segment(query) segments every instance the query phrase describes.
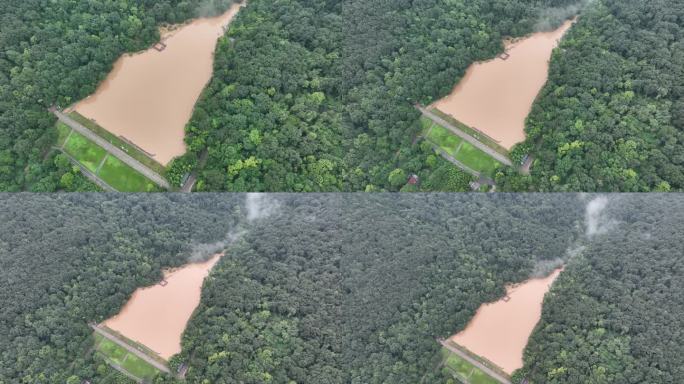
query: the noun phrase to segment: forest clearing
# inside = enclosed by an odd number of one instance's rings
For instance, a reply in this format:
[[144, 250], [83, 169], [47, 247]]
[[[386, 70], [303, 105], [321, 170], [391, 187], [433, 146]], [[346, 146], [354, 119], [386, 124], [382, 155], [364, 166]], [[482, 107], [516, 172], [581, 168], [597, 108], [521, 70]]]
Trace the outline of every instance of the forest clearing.
[[459, 345], [452, 340], [439, 340], [442, 347], [439, 352], [439, 356], [440, 362], [438, 368], [444, 373], [452, 376], [464, 384], [511, 384], [510, 376], [493, 363], [469, 351], [464, 347]]
[[453, 134], [447, 129], [424, 116], [421, 120], [423, 128], [422, 134], [423, 138], [432, 144], [436, 149], [440, 149], [460, 163], [456, 165], [467, 172], [472, 174], [477, 177], [483, 174], [492, 178], [493, 172], [501, 164], [484, 152], [475, 147], [461, 138]]
[[430, 143], [436, 152], [462, 170], [476, 177], [483, 176], [489, 178], [493, 178], [495, 170], [502, 164], [511, 165], [510, 160], [504, 155], [505, 151], [493, 144], [487, 140], [480, 140], [481, 136], [468, 132], [464, 129], [457, 128], [451, 123], [423, 108], [419, 108], [423, 113], [420, 122], [422, 128], [420, 137]]
[[91, 325], [94, 331], [93, 336], [95, 349], [105, 360], [110, 366], [128, 376], [137, 382], [149, 382], [161, 372], [170, 373], [165, 361], [153, 352], [141, 345], [102, 325], [95, 325]]
[[[77, 162], [111, 189], [122, 192], [149, 192], [171, 187], [163, 177], [136, 159], [145, 156], [132, 148], [122, 145], [118, 147], [120, 141], [107, 142], [107, 136], [103, 137], [92, 131], [76, 121], [54, 110], [60, 118], [56, 124], [58, 135], [56, 148], [69, 156], [72, 160]], [[134, 154], [135, 158], [129, 154]]]

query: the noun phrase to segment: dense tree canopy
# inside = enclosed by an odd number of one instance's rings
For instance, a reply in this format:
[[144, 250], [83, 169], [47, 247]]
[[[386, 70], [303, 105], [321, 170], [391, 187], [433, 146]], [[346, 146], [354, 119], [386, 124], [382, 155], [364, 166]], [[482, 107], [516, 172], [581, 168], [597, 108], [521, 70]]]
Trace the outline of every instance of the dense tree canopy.
[[[468, 177], [452, 177], [453, 170], [425, 146], [410, 149], [416, 132], [413, 102], [446, 91], [471, 61], [492, 55], [500, 46], [501, 33], [518, 34], [527, 31], [541, 3], [521, 0], [514, 4], [489, 1], [470, 4], [431, 2], [412, 4], [406, 2], [262, 1], [248, 5], [217, 52], [216, 76], [188, 128], [189, 154], [175, 164], [170, 175], [173, 180], [195, 165], [204, 150], [208, 150], [208, 163], [200, 178], [199, 189], [262, 190], [372, 190], [376, 187], [399, 189], [387, 176], [398, 166], [426, 177], [425, 189], [462, 190], [467, 186]], [[155, 27], [162, 22], [177, 22], [195, 15], [196, 3], [170, 1], [138, 4], [69, 3], [55, 2], [44, 8], [35, 2], [7, 3], [2, 34], [7, 50], [2, 53], [3, 113], [2, 190], [87, 189], [83, 181], [62, 175], [74, 172], [64, 159], [48, 152], [56, 134], [50, 129], [54, 120], [44, 110], [51, 103], [64, 106], [91, 93], [120, 53], [144, 48], [158, 36]]]
[[[390, 174], [397, 169], [427, 181], [421, 188], [426, 190], [461, 191], [467, 189], [470, 177], [461, 173], [444, 160], [434, 155], [429, 145], [417, 145], [418, 113], [412, 105], [417, 102], [427, 103], [448, 93], [472, 62], [493, 56], [502, 49], [502, 36], [518, 36], [532, 31], [542, 10], [575, 1], [497, 0], [457, 1], [359, 1], [265, 0], [249, 4], [236, 19], [216, 52], [215, 76], [199, 103], [188, 127], [188, 153], [173, 164], [170, 176], [176, 182], [190, 169], [201, 168], [198, 190], [269, 191], [399, 190], [405, 183], [390, 182]], [[201, 161], [206, 150], [206, 164]]]
[[189, 201], [169, 196], [103, 195], [91, 194], [48, 195], [4, 195], [0, 196], [0, 340], [0, 383], [65, 383], [72, 374], [82, 378], [94, 378], [94, 383], [128, 382], [110, 371], [102, 360], [95, 360], [88, 352], [92, 346], [88, 321], [98, 322], [118, 312], [135, 288], [153, 284], [160, 279], [162, 268], [186, 264], [193, 244], [208, 243], [222, 239], [240, 216], [238, 208], [243, 198], [236, 196], [198, 196]]
[[545, 303], [541, 322], [529, 342], [525, 356], [525, 366], [519, 376], [527, 376], [533, 383], [566, 384], [595, 383], [654, 383], [671, 384], [684, 382], [684, 300], [681, 294], [684, 290], [684, 248], [681, 235], [684, 231], [684, 200], [680, 197], [657, 197], [653, 195], [635, 196], [613, 198], [606, 210], [611, 222], [606, 232], [594, 236], [579, 257], [572, 259], [558, 279]]
[[532, 271], [537, 261], [557, 259], [577, 234], [573, 229], [582, 216], [582, 202], [575, 196], [498, 196], [494, 198], [450, 195], [405, 196], [324, 195], [320, 196], [289, 196], [281, 200], [281, 214], [254, 225], [242, 243], [230, 249], [205, 286], [203, 300], [185, 335], [181, 360], [190, 359], [189, 381], [260, 383], [418, 383], [425, 374], [435, 383], [430, 363], [438, 348], [435, 338], [447, 336], [464, 327], [479, 305], [502, 295], [504, 284], [525, 279]]
[[[448, 336], [464, 328], [480, 305], [503, 296], [505, 284], [522, 281], [561, 258], [568, 264], [546, 299], [542, 318], [525, 352], [525, 367], [513, 376], [516, 383], [526, 378], [532, 383], [678, 383], [682, 381], [682, 287], [684, 277], [681, 240], [684, 206], [681, 197], [624, 195], [610, 198], [589, 235], [585, 235], [585, 205], [592, 197], [573, 195], [327, 195], [278, 195], [259, 200], [269, 214], [256, 219], [243, 195], [126, 196], [108, 195], [17, 195], [0, 198], [0, 290], [0, 382], [45, 383], [64, 382], [71, 377], [105, 383], [127, 382], [93, 352], [88, 322], [104, 320], [118, 311], [136, 287], [152, 284], [161, 277], [161, 269], [185, 263], [196, 244], [216, 242], [237, 228], [245, 234], [230, 245], [204, 284], [201, 301], [182, 338], [182, 352], [170, 360], [172, 367], [188, 363], [187, 383], [432, 383], [449, 382], [435, 368], [436, 338]], [[159, 376], [158, 382], [173, 383], [176, 379]]]
[[557, 258], [577, 234], [574, 229], [581, 218], [582, 202], [575, 196], [464, 196], [322, 195], [281, 195], [274, 198], [279, 208], [267, 219], [245, 221], [243, 196], [200, 195], [194, 196], [15, 195], [1, 198], [0, 256], [3, 292], [0, 316], [0, 382], [65, 382], [71, 375], [108, 383], [118, 379], [99, 358], [91, 354], [88, 322], [103, 320], [118, 311], [136, 287], [148, 285], [160, 278], [160, 269], [185, 262], [194, 244], [219, 240], [238, 225], [250, 229], [242, 239], [229, 248], [204, 285], [201, 305], [183, 337], [183, 352], [171, 363], [189, 362], [188, 381], [263, 383], [378, 382], [413, 382], [430, 372], [430, 360], [437, 348], [434, 337], [448, 335], [464, 326], [480, 304], [500, 296], [506, 283], [525, 279], [538, 261]]
[[577, 191], [659, 191], [680, 190], [684, 189], [684, 2], [677, 0], [600, 0], [590, 4], [553, 56], [548, 83], [532, 111], [527, 124], [528, 140], [519, 147], [517, 153], [530, 152], [537, 159], [528, 178], [511, 173], [499, 177], [500, 185], [506, 190]]
[[[250, 2], [239, 14], [225, 37], [221, 39], [215, 56], [215, 73], [186, 128], [187, 154], [174, 161], [167, 176], [175, 183], [190, 169], [199, 170], [197, 190], [261, 191], [412, 190], [466, 191], [471, 177], [457, 170], [416, 138], [419, 130], [414, 102], [428, 103], [447, 94], [472, 62], [492, 57], [502, 49], [502, 37], [526, 35], [542, 25], [550, 25], [586, 4], [579, 21], [553, 56], [549, 81], [532, 110], [527, 126], [528, 139], [512, 152], [516, 159], [529, 152], [536, 160], [530, 176], [520, 176], [512, 169], [502, 170], [496, 179], [504, 190], [607, 191], [682, 190], [684, 183], [682, 139], [684, 120], [683, 6], [679, 0], [488, 0], [454, 1], [263, 0]], [[185, 0], [102, 2], [30, 1], [3, 1], [0, 10], [0, 190], [31, 190], [38, 191], [94, 189], [65, 159], [50, 150], [55, 140], [54, 119], [45, 110], [50, 104], [67, 105], [91, 93], [121, 53], [140, 50], [158, 38], [157, 25], [167, 22], [178, 22], [197, 15], [197, 9], [225, 10], [228, 0]], [[389, 176], [398, 169], [408, 175], [417, 174], [423, 182], [418, 187], [406, 187]]]

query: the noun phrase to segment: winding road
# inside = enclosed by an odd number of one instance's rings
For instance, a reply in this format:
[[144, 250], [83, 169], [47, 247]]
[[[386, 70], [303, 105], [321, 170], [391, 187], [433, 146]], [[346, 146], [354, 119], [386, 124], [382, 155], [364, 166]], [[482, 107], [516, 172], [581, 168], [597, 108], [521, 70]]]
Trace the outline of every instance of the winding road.
[[115, 343], [159, 370], [166, 373], [171, 373], [168, 367], [151, 358], [144, 353], [134, 348], [128, 344], [123, 342], [117, 337], [111, 334], [105, 330], [93, 324], [90, 324], [91, 328], [96, 332], [111, 341]]
[[462, 131], [429, 110], [419, 105], [415, 106], [422, 114], [438, 124], [448, 129], [452, 132], [477, 148], [486, 153], [501, 163], [508, 166], [512, 166], [511, 160], [489, 147], [470, 135]]
[[439, 339], [439, 343], [450, 351], [487, 374], [488, 375], [502, 384], [512, 384], [510, 380], [493, 370], [489, 368], [470, 356], [459, 349], [455, 347], [445, 340]]
[[50, 111], [62, 122], [103, 148], [108, 152], [143, 175], [156, 184], [166, 189], [170, 189], [170, 185], [166, 179], [137, 160], [135, 159], [119, 148], [113, 145], [73, 119], [61, 112], [55, 108], [51, 108]]

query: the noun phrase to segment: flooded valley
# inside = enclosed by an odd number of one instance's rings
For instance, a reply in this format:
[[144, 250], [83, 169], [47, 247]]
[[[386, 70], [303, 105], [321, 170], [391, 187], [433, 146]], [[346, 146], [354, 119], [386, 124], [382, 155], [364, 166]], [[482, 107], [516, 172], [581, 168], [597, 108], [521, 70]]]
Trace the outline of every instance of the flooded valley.
[[505, 54], [492, 60], [471, 65], [463, 78], [457, 85], [449, 96], [435, 102], [432, 106], [452, 116], [459, 121], [486, 134], [507, 149], [525, 139], [524, 127], [526, 118], [535, 99], [547, 80], [550, 58], [553, 50], [564, 35], [572, 25], [573, 21], [566, 21], [562, 26], [552, 32], [539, 32], [518, 40], [505, 42]]
[[116, 135], [121, 136], [141, 148], [159, 163], [166, 165], [173, 158], [185, 153], [184, 128], [190, 118], [195, 104], [202, 90], [211, 78], [213, 65], [213, 54], [219, 37], [224, 33], [224, 29], [240, 10], [240, 4], [234, 4], [228, 11], [218, 17], [198, 19], [171, 30], [162, 31], [161, 43], [143, 52], [121, 57], [114, 65], [113, 69], [94, 94], [76, 104], [73, 109]]
[[561, 268], [544, 278], [534, 278], [519, 284], [507, 287], [507, 296], [496, 302], [482, 305], [465, 329], [452, 337], [451, 341], [463, 346], [472, 352], [489, 360], [504, 370], [508, 374], [523, 366], [523, 352], [529, 337], [541, 317], [542, 305], [544, 296], [560, 273]]
[[166, 359], [181, 351], [181, 337], [188, 321], [200, 300], [202, 284], [205, 278], [222, 255], [218, 254], [204, 262], [188, 264], [182, 267], [164, 272], [164, 280], [157, 285], [137, 289], [118, 315], [107, 320], [102, 324], [129, 338], [144, 345]]

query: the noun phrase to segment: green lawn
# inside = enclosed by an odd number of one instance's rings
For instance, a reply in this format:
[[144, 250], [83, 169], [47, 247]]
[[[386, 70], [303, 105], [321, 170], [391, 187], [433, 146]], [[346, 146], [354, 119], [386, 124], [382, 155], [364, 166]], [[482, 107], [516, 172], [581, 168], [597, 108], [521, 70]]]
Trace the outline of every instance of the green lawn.
[[441, 352], [444, 357], [445, 355], [444, 367], [444, 371], [450, 374], [459, 380], [467, 384], [498, 384], [498, 382], [465, 360], [443, 348]]
[[[71, 128], [59, 121], [56, 126], [58, 133], [58, 139], [57, 144], [63, 147], [64, 152], [70, 155], [90, 171], [94, 173], [116, 190], [122, 192], [146, 192], [157, 191], [160, 189], [156, 185], [141, 174], [115, 157], [107, 154], [106, 150], [79, 133], [75, 131], [71, 132]], [[153, 169], [159, 171], [164, 169], [159, 164], [148, 158], [146, 163], [156, 164]], [[98, 167], [103, 160], [102, 166], [98, 172]]]
[[71, 128], [65, 124], [60, 121], [58, 121], [57, 125], [58, 135], [57, 146], [61, 147], [71, 131]]
[[159, 372], [158, 370], [133, 354], [129, 354], [126, 360], [122, 366], [125, 370], [134, 375], [140, 378], [148, 380], [152, 380]]
[[499, 163], [491, 157], [485, 153], [471, 145], [470, 143], [464, 142], [457, 154], [455, 158], [467, 166], [478, 171], [488, 175], [492, 175], [494, 171], [499, 165]]
[[133, 354], [129, 353], [126, 349], [96, 333], [94, 336], [96, 349], [110, 364], [118, 365], [131, 374], [141, 379], [150, 381], [159, 374], [158, 370]]
[[487, 154], [483, 152], [453, 133], [448, 129], [443, 127], [422, 116], [420, 122], [423, 129], [423, 134], [428, 141], [468, 167], [478, 172], [491, 176], [493, 175], [495, 169], [500, 165], [497, 161]]
[[441, 148], [446, 152], [455, 157], [459, 149], [459, 145], [464, 142], [460, 137], [453, 134], [447, 129], [441, 126], [434, 124], [431, 129], [429, 129], [428, 139], [433, 142]]
[[98, 166], [106, 154], [105, 150], [77, 132], [72, 132], [68, 139], [64, 145], [64, 151], [76, 159], [88, 169], [93, 172], [95, 172]]
[[118, 191], [123, 192], [149, 192], [158, 190], [157, 186], [152, 182], [129, 166], [113, 156], [108, 156], [98, 175], [103, 180]]
[[98, 351], [116, 364], [121, 366], [128, 352], [124, 349], [119, 346], [115, 343], [96, 334], [96, 342]]
[[466, 378], [469, 377], [474, 367], [470, 364], [456, 355], [451, 353], [450, 353], [446, 360], [445, 365], [452, 370]]
[[474, 368], [472, 374], [470, 378], [470, 383], [473, 384], [498, 384], [498, 381], [495, 380], [480, 370], [476, 368]]
[[434, 124], [433, 121], [428, 118], [424, 116], [421, 116], [420, 121], [421, 126], [424, 133]]
[[150, 157], [135, 146], [130, 144], [114, 134], [101, 127], [91, 120], [79, 114], [78, 112], [73, 111], [69, 113], [69, 117], [70, 117], [78, 122], [112, 144], [121, 149], [132, 157], [145, 165], [159, 174], [164, 176], [166, 170], [165, 167]]
[[508, 157], [509, 153], [507, 149], [503, 147], [497, 142], [493, 139], [485, 134], [464, 124], [457, 120], [452, 116], [441, 111], [435, 108], [430, 111], [440, 117], [454, 126], [460, 130], [468, 134], [504, 156]]

